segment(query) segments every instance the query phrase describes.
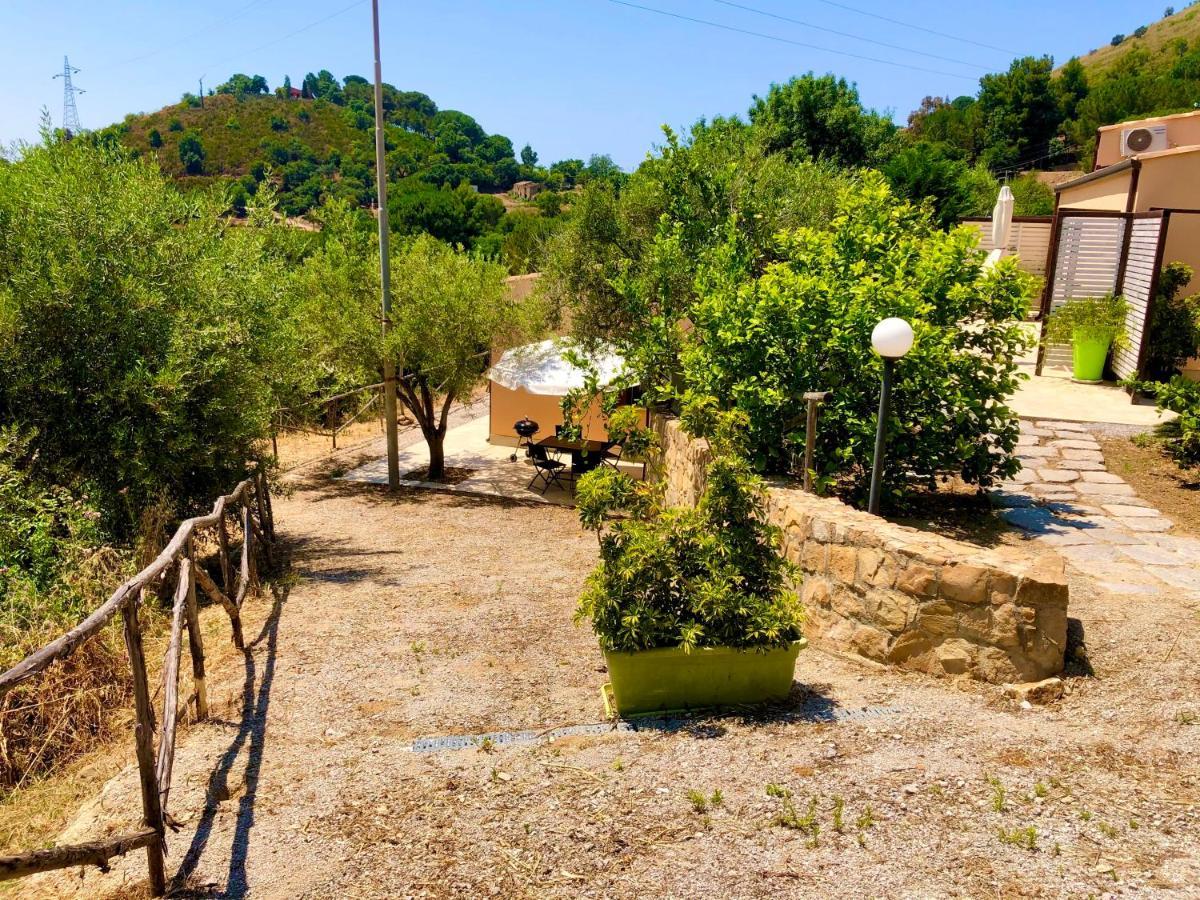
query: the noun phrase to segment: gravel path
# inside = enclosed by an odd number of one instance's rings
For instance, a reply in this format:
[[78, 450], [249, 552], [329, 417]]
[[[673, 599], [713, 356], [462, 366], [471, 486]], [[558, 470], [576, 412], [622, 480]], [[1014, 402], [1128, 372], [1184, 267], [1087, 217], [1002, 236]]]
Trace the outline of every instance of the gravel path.
[[1002, 514], [1009, 523], [1025, 531], [1035, 543], [1052, 547], [1080, 572], [1089, 575], [1101, 589], [1113, 593], [1153, 597], [1165, 590], [1180, 590], [1200, 597], [1200, 539], [1171, 533], [1174, 523], [1137, 495], [1133, 487], [1107, 469], [1101, 449], [1088, 426], [1068, 422], [1022, 421], [1018, 452], [1024, 468], [992, 496], [995, 503], [1006, 508]]
[[[1138, 605], [1073, 582], [1071, 606], [1074, 643], [1067, 697], [1053, 706], [1022, 709], [993, 687], [891, 671], [811, 650], [801, 653], [793, 702], [760, 718], [729, 716], [630, 730], [535, 736], [556, 727], [599, 723], [603, 660], [588, 629], [571, 624], [574, 599], [596, 558], [594, 538], [580, 531], [571, 510], [424, 491], [389, 494], [377, 487], [338, 481], [310, 466], [292, 495], [277, 502], [277, 521], [294, 561], [294, 582], [247, 607], [247, 656], [211, 673], [215, 718], [181, 735], [169, 810], [183, 825], [170, 839], [168, 865], [181, 896], [278, 898], [437, 897], [672, 897], [1195, 896], [1200, 879], [1197, 673], [1200, 669], [1200, 614], [1194, 598], [1166, 593]], [[116, 861], [110, 873], [62, 873], [20, 886], [25, 895], [96, 897], [137, 895], [146, 874], [141, 853]], [[76, 837], [129, 827], [137, 807], [136, 773], [130, 768], [114, 779], [71, 829]], [[522, 742], [485, 741], [450, 750], [421, 739], [525, 729]]]

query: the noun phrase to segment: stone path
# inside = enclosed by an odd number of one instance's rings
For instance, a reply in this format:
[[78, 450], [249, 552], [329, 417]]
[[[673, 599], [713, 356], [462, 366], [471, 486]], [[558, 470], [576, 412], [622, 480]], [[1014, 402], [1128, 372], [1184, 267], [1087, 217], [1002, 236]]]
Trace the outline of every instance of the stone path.
[[1200, 539], [1170, 534], [1174, 523], [1136, 495], [1133, 487], [1106, 469], [1100, 447], [1085, 425], [1067, 422], [1022, 420], [1017, 452], [1024, 468], [992, 494], [993, 502], [1003, 509], [1001, 515], [1012, 525], [1024, 531], [1030, 539], [1052, 547], [1080, 572], [1094, 579], [1101, 588], [1115, 593], [1153, 595], [1167, 589], [1200, 595]]

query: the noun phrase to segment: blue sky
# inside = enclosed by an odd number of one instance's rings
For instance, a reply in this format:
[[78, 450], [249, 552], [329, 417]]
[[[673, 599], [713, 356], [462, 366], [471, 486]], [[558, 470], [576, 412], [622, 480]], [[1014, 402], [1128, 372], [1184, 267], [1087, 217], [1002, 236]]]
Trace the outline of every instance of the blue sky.
[[[607, 0], [382, 0], [384, 78], [401, 88], [427, 92], [442, 107], [470, 112], [488, 130], [534, 146], [543, 162], [608, 152], [626, 169], [635, 166], [659, 138], [661, 124], [683, 126], [700, 117], [744, 112], [754, 94], [803, 71], [833, 71], [857, 83], [865, 103], [904, 119], [925, 95], [975, 93], [980, 74], [1005, 68], [1014, 55], [1051, 54], [1060, 62], [1162, 16], [1165, 0], [1008, 0], [1002, 3], [872, 0], [637, 0], [635, 4], [781, 39], [773, 40], [645, 11]], [[0, 53], [11, 72], [0, 105], [0, 145], [35, 138], [42, 107], [59, 123], [62, 113], [61, 65], [64, 52], [80, 70], [78, 108], [84, 127], [101, 127], [133, 111], [153, 111], [196, 89], [199, 76], [211, 87], [235, 71], [264, 75], [273, 88], [288, 73], [297, 84], [307, 70], [371, 76], [370, 0], [211, 0], [201, 3], [100, 0], [6, 0], [0, 7]], [[862, 15], [846, 6], [1001, 49], [993, 49]], [[810, 24], [803, 25], [737, 8], [743, 5]]]

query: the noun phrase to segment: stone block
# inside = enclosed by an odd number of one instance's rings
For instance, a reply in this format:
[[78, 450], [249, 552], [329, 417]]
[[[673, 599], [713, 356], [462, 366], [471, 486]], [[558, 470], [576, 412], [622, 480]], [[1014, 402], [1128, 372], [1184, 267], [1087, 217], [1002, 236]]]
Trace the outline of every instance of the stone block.
[[1051, 677], [1040, 681], [1019, 683], [1005, 683], [1002, 688], [1005, 696], [1018, 701], [1026, 701], [1032, 704], [1044, 705], [1062, 698], [1064, 690], [1064, 685], [1061, 679], [1056, 677]]
[[898, 634], [906, 628], [909, 622], [910, 608], [912, 604], [912, 599], [901, 593], [892, 591], [878, 591], [871, 594], [867, 607], [874, 624], [894, 634]]
[[1093, 483], [1116, 484], [1125, 484], [1124, 480], [1118, 476], [1106, 471], [1086, 471], [1081, 473], [1082, 480]]
[[969, 604], [983, 603], [987, 598], [989, 570], [985, 567], [967, 563], [960, 563], [947, 566], [942, 570], [939, 590], [942, 597], [958, 603]]
[[1100, 449], [1098, 444], [1094, 440], [1086, 439], [1056, 439], [1051, 441], [1049, 445], [1064, 449], [1074, 449], [1098, 451]]
[[866, 548], [858, 551], [857, 578], [860, 582], [872, 583], [884, 559], [883, 554], [876, 549]]
[[909, 661], [914, 657], [928, 653], [933, 647], [933, 642], [929, 636], [918, 631], [909, 631], [900, 635], [888, 650], [887, 661], [891, 663], [901, 664]]
[[918, 563], [911, 563], [898, 573], [895, 584], [897, 589], [907, 594], [917, 597], [931, 598], [937, 595], [937, 572], [935, 568]]
[[826, 572], [827, 568], [826, 564], [828, 551], [828, 546], [819, 542], [816, 538], [806, 541], [801, 552], [800, 566], [804, 571], [818, 574], [823, 576]]
[[1103, 455], [1099, 450], [1068, 448], [1063, 448], [1059, 451], [1063, 459], [1068, 460], [1085, 460], [1099, 462], [1103, 462]]
[[849, 642], [849, 646], [852, 651], [870, 659], [882, 662], [886, 661], [888, 646], [891, 636], [884, 632], [866, 625], [861, 625], [854, 629]]
[[1083, 496], [1103, 495], [1109, 497], [1132, 496], [1136, 493], [1133, 487], [1124, 483], [1102, 483], [1080, 482], [1073, 486]]
[[858, 552], [852, 545], [831, 545], [828, 549], [828, 573], [830, 578], [847, 585], [855, 584]]
[[822, 577], [812, 577], [805, 580], [801, 595], [802, 603], [810, 609], [814, 607], [829, 608], [830, 604], [831, 593], [827, 582]]
[[960, 675], [967, 674], [974, 666], [974, 648], [964, 640], [945, 641], [935, 649], [935, 656], [942, 672], [948, 675]]

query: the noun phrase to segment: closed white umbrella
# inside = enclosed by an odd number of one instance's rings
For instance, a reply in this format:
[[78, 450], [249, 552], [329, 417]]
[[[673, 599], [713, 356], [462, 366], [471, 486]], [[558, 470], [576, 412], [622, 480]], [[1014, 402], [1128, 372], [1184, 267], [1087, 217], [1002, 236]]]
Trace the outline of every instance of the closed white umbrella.
[[993, 247], [1004, 251], [1007, 247], [1012, 225], [1015, 200], [1011, 189], [1006, 185], [1001, 188], [992, 213], [992, 239]]
[[[565, 396], [569, 391], [586, 387], [587, 370], [576, 366], [566, 358], [570, 352], [582, 353], [577, 344], [566, 338], [555, 338], [505, 351], [486, 375], [490, 380], [510, 390], [521, 389], [536, 395]], [[625, 371], [625, 363], [622, 357], [611, 350], [602, 349], [587, 359], [598, 375], [599, 387], [603, 388], [615, 381]]]
[[984, 265], [984, 269], [989, 269], [997, 263], [1006, 253], [1011, 231], [1015, 199], [1010, 188], [1006, 185], [1001, 188], [992, 212], [992, 244], [994, 249], [989, 253]]

